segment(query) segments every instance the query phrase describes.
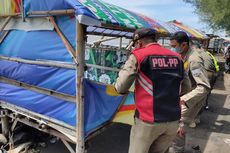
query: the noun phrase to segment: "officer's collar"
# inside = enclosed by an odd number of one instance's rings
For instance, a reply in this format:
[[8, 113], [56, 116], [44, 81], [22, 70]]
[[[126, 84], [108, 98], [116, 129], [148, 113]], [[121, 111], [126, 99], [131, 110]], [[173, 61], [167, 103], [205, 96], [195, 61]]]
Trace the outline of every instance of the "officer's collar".
[[189, 47], [189, 49], [185, 52], [181, 53], [182, 59], [185, 61], [187, 61], [189, 57], [192, 53], [193, 51], [191, 47]]
[[150, 43], [145, 46], [146, 47], [153, 45], [161, 45], [159, 43], [155, 42], [151, 43]]

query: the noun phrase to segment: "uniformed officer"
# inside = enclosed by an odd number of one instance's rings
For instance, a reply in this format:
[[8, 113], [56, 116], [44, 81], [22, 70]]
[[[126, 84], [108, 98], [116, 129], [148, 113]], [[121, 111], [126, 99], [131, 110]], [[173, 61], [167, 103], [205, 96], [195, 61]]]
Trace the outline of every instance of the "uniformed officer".
[[[208, 102], [208, 98], [215, 83], [216, 79], [218, 75], [219, 70], [219, 66], [217, 62], [215, 57], [209, 52], [204, 50], [199, 44], [193, 44], [192, 47], [193, 50], [198, 52], [201, 56], [203, 60], [204, 64], [204, 67], [207, 71], [209, 81], [211, 89], [206, 98], [204, 103], [205, 103], [204, 109], [208, 110], [209, 108]], [[189, 125], [189, 127], [193, 128], [197, 126], [195, 125], [198, 123], [200, 123], [200, 116], [203, 111], [203, 109], [201, 109], [199, 113], [195, 119]]]
[[172, 148], [170, 148], [169, 152], [174, 152], [179, 153], [184, 152], [185, 146], [185, 136], [186, 128], [189, 123], [194, 120], [198, 113], [204, 105], [204, 102], [210, 90], [210, 84], [209, 82], [207, 70], [206, 70], [204, 65], [204, 61], [200, 53], [196, 51], [195, 52], [195, 48], [191, 48], [190, 45], [190, 40], [186, 33], [181, 31], [176, 33], [171, 37], [170, 41], [171, 45], [176, 52], [180, 53], [184, 61], [185, 73], [185, 79], [183, 80], [182, 87], [182, 93], [181, 97], [182, 107], [181, 121], [177, 136], [173, 142]]
[[181, 116], [180, 99], [180, 85], [183, 78], [183, 62], [179, 54], [162, 47], [157, 43], [155, 30], [146, 28], [143, 28], [135, 31], [133, 39], [134, 43], [136, 49], [132, 51], [131, 55], [119, 73], [119, 76], [116, 82], [115, 87], [118, 92], [122, 94], [126, 93], [135, 80], [135, 103], [136, 107], [135, 116], [135, 123], [132, 127], [130, 135], [130, 140], [129, 153], [149, 153], [149, 149], [151, 153], [164, 153], [167, 149], [176, 135], [178, 127], [178, 122]]
[[[219, 70], [219, 66], [216, 59], [210, 52], [206, 51], [201, 47], [192, 46], [194, 47], [194, 50], [198, 51], [201, 55], [204, 62], [204, 66], [207, 71], [208, 75], [208, 77], [211, 89], [212, 90], [216, 81], [218, 74]], [[210, 95], [211, 91], [210, 91], [206, 99], [205, 109], [208, 109], [209, 108], [208, 103], [208, 96]]]

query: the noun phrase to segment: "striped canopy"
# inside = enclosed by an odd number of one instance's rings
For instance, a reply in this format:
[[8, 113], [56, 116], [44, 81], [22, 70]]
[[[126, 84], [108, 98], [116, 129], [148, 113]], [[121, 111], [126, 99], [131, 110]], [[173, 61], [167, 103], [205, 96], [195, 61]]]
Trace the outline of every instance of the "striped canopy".
[[[192, 28], [186, 26], [176, 21], [170, 22], [169, 24], [140, 14], [136, 13], [108, 3], [103, 2], [99, 0], [24, 0], [24, 6], [25, 14], [30, 12], [37, 11], [45, 11], [60, 10], [73, 9], [80, 23], [91, 26], [104, 27], [116, 27], [134, 30], [143, 27], [151, 28], [156, 30], [159, 34], [169, 35], [177, 31], [183, 31], [187, 32], [190, 37], [198, 39], [206, 39], [207, 37], [206, 35]], [[0, 0], [0, 15], [7, 14], [11, 14], [20, 12], [20, 4], [23, 0]]]
[[189, 37], [190, 36], [193, 39], [208, 39], [209, 37], [207, 35], [200, 31], [186, 25], [181, 22], [174, 20], [167, 23], [169, 23], [171, 27], [171, 28], [175, 30], [176, 31], [183, 31], [187, 33]]

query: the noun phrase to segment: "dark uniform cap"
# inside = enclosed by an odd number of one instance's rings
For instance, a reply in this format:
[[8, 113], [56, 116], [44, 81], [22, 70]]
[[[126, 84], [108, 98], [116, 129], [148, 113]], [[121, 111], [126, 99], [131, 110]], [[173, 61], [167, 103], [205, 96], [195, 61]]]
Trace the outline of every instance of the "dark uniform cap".
[[155, 38], [156, 36], [156, 31], [154, 29], [146, 28], [140, 28], [142, 29], [138, 29], [134, 32], [133, 36], [133, 40], [134, 42], [142, 38], [151, 36]]

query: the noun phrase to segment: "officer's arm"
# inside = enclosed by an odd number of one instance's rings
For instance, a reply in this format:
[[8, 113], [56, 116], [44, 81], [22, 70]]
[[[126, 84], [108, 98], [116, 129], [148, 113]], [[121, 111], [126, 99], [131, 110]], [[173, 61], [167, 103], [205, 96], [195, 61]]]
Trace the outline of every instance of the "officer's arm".
[[122, 94], [127, 93], [129, 89], [133, 83], [136, 77], [137, 73], [137, 61], [134, 55], [132, 53], [129, 58], [126, 62], [125, 64], [119, 73], [117, 80], [115, 84], [115, 87], [118, 93]]
[[207, 74], [207, 72], [204, 68], [202, 63], [196, 62], [192, 62], [191, 64], [190, 62], [189, 68], [191, 72], [192, 78], [193, 76], [195, 83], [196, 81], [196, 85], [195, 89], [194, 89], [188, 93], [182, 96], [181, 99], [189, 108], [190, 105], [194, 105], [191, 103], [202, 100], [205, 96], [206, 97], [210, 90], [210, 86]]

